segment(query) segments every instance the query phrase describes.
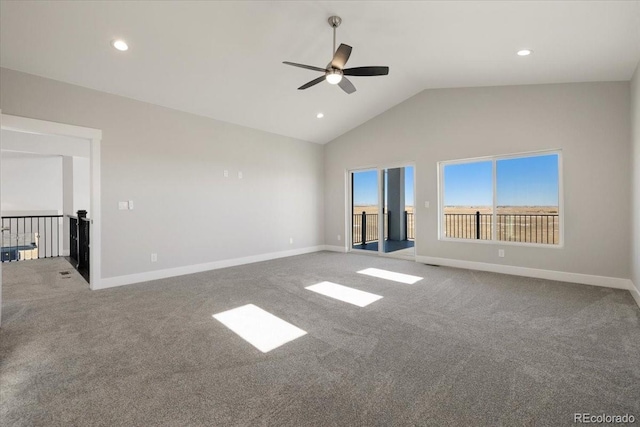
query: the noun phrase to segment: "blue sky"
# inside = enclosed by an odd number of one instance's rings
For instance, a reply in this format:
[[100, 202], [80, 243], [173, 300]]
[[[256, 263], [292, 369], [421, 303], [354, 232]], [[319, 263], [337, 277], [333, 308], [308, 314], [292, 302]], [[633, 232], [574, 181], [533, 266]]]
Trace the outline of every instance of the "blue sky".
[[[497, 206], [558, 206], [558, 154], [546, 155], [497, 160]], [[444, 170], [445, 206], [493, 206], [492, 164], [490, 160], [470, 163], [446, 165]], [[378, 203], [377, 170], [354, 172], [354, 205], [374, 205]], [[412, 205], [414, 196], [414, 167], [405, 167], [405, 182], [406, 186], [405, 199], [407, 205]]]
[[[531, 157], [500, 160], [496, 162], [497, 172], [497, 206], [558, 206], [558, 154]], [[492, 167], [492, 161], [478, 162], [445, 166], [444, 173], [445, 198], [444, 202], [445, 206], [492, 206], [493, 202]]]
[[492, 186], [492, 161], [479, 162], [460, 164], [446, 165], [444, 169], [444, 182], [445, 186], [444, 197], [444, 206], [493, 206]]
[[[377, 175], [377, 170], [372, 170], [370, 171], [356, 172], [353, 174], [354, 186], [354, 204], [362, 206], [365, 205], [376, 205], [378, 202]], [[405, 167], [405, 203], [409, 206], [413, 206], [414, 194], [414, 167]]]

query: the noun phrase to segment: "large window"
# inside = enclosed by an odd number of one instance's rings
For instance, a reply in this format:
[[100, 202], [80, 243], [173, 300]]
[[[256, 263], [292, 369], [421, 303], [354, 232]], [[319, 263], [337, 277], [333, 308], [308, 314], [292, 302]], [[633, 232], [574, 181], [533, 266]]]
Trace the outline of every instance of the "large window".
[[557, 151], [540, 153], [495, 157], [461, 161], [443, 162], [439, 163], [441, 186], [440, 190], [441, 212], [440, 222], [441, 238], [448, 239], [465, 239], [481, 241], [513, 242], [523, 244], [562, 245], [561, 196], [561, 153]]

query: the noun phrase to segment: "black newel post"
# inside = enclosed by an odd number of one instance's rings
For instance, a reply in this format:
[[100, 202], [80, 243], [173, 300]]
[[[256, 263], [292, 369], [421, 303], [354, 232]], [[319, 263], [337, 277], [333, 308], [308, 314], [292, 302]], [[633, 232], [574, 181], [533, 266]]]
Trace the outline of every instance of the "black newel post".
[[87, 210], [77, 210], [78, 224], [78, 270], [85, 269], [88, 267], [88, 222], [85, 220], [87, 215]]
[[475, 215], [476, 231], [476, 239], [480, 239], [481, 234], [480, 230], [480, 220], [481, 216], [479, 211], [476, 211]]
[[69, 217], [69, 231], [70, 235], [69, 238], [70, 258], [74, 260], [77, 268], [78, 260], [78, 222], [77, 218]]

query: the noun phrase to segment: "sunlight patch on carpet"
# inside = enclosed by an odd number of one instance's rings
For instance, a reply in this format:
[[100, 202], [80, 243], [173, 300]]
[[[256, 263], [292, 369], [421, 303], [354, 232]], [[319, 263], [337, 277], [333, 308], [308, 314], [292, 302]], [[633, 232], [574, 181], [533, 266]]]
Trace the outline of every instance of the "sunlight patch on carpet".
[[363, 291], [338, 284], [326, 281], [304, 288], [309, 290], [329, 297], [355, 305], [360, 307], [364, 307], [382, 298], [381, 296]]
[[400, 273], [394, 272], [386, 270], [374, 268], [368, 268], [357, 272], [359, 273], [370, 276], [393, 281], [408, 284], [413, 284], [423, 279], [424, 278], [416, 276]]
[[213, 315], [214, 318], [223, 324], [259, 350], [264, 353], [268, 352], [306, 334], [307, 332], [252, 304], [243, 306]]

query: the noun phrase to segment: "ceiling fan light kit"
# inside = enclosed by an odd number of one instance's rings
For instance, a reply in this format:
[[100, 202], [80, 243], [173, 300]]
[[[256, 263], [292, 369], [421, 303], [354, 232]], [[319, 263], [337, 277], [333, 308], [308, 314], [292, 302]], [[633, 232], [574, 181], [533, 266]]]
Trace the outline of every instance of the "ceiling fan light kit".
[[324, 75], [309, 82], [299, 87], [298, 90], [304, 90], [325, 80], [330, 84], [337, 85], [346, 93], [350, 94], [356, 91], [355, 86], [344, 76], [375, 76], [388, 75], [389, 71], [389, 67], [383, 66], [375, 66], [357, 67], [345, 69], [346, 63], [351, 55], [352, 47], [342, 43], [336, 50], [336, 30], [342, 22], [341, 18], [337, 16], [331, 16], [328, 20], [329, 24], [333, 29], [333, 46], [332, 53], [333, 57], [330, 63], [324, 68], [284, 61], [284, 64], [306, 69], [323, 73]]
[[328, 71], [326, 75], [326, 79], [328, 83], [333, 84], [339, 84], [342, 79], [342, 70], [333, 69], [329, 71]]

